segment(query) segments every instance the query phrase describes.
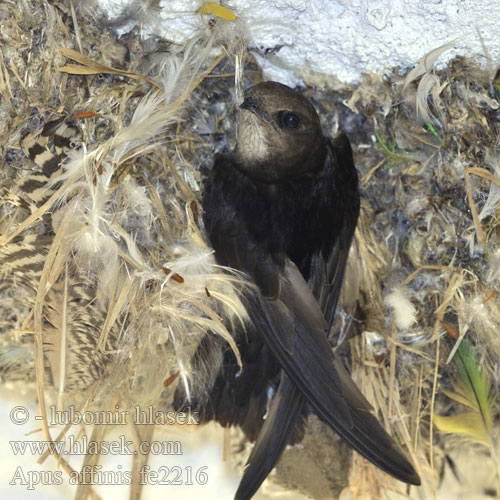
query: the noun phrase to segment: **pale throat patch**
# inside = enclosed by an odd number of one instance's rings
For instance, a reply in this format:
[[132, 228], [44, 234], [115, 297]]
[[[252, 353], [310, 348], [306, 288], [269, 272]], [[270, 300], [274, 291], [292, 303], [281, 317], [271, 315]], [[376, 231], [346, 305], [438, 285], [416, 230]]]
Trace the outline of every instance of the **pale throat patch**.
[[254, 114], [248, 111], [243, 111], [244, 115], [240, 119], [238, 126], [238, 154], [243, 161], [251, 163], [265, 161], [268, 157], [269, 150], [268, 145], [268, 137], [265, 129], [262, 125], [261, 119]]

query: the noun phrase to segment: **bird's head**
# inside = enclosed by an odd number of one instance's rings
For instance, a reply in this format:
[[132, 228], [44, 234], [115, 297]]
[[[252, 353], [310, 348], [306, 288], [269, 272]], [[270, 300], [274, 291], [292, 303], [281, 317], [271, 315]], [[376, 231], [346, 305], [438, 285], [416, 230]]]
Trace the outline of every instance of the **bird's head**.
[[304, 96], [285, 85], [275, 82], [263, 82], [252, 87], [245, 94], [245, 98], [240, 108], [236, 147], [234, 157], [237, 167], [251, 177], [257, 180], [270, 183], [316, 171], [323, 163], [326, 153], [326, 149], [319, 118], [313, 106]]

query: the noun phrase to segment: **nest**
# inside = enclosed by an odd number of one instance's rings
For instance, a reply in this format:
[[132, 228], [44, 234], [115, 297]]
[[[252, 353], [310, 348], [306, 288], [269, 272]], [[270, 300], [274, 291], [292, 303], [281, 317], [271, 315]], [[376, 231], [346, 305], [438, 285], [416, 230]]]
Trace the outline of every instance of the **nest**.
[[[1, 276], [0, 375], [6, 386], [20, 381], [36, 386], [44, 440], [58, 443], [71, 433], [86, 432], [98, 443], [114, 425], [51, 427], [49, 404], [63, 410], [72, 405], [78, 412], [131, 411], [138, 406], [168, 412], [178, 383], [193, 397], [202, 397], [214, 378], [225, 342], [237, 352], [230, 326], [245, 320], [245, 311], [239, 300], [240, 275], [217, 266], [203, 234], [200, 200], [201, 174], [216, 153], [234, 146], [235, 105], [244, 87], [263, 78], [244, 42], [244, 25], [212, 15], [205, 28], [182, 47], [162, 40], [143, 40], [133, 28], [121, 36], [63, 2], [0, 5], [0, 26], [5, 42], [0, 50], [1, 176], [3, 196], [0, 208], [0, 272]], [[500, 315], [499, 232], [500, 172], [498, 158], [500, 85], [490, 64], [484, 69], [476, 62], [458, 57], [438, 72], [432, 65], [445, 46], [424, 57], [410, 73], [396, 70], [382, 78], [366, 74], [358, 86], [308, 87], [304, 91], [319, 109], [325, 131], [334, 136], [341, 128], [350, 136], [361, 181], [362, 208], [347, 274], [340, 323], [349, 315], [347, 295], [357, 297], [353, 328], [335, 340], [356, 381], [388, 429], [407, 450], [424, 480], [421, 489], [407, 489], [355, 454], [354, 459], [319, 429], [306, 448], [321, 447], [321, 461], [340, 453], [347, 464], [341, 481], [331, 477], [321, 490], [313, 479], [298, 486], [302, 493], [316, 499], [342, 494], [342, 498], [375, 498], [396, 491], [411, 498], [429, 497], [443, 489], [487, 495], [499, 491], [496, 429]], [[213, 348], [195, 372], [191, 357], [208, 330]], [[41, 154], [64, 160], [61, 167], [45, 176], [41, 155], [32, 163], [34, 143]], [[288, 490], [296, 490], [297, 481], [281, 464], [274, 479]], [[61, 151], [50, 136], [62, 127], [72, 131], [70, 145]], [[487, 474], [478, 485], [469, 479], [465, 467], [479, 461]], [[97, 497], [91, 483], [78, 484], [76, 498]], [[69, 474], [76, 472], [70, 458], [60, 455], [57, 462]], [[132, 474], [131, 499], [141, 496], [137, 475]], [[88, 452], [81, 467], [98, 464], [99, 455]], [[300, 456], [281, 461], [300, 472]], [[136, 436], [152, 439], [152, 429], [135, 428]], [[134, 463], [132, 473], [148, 460], [147, 453]]]

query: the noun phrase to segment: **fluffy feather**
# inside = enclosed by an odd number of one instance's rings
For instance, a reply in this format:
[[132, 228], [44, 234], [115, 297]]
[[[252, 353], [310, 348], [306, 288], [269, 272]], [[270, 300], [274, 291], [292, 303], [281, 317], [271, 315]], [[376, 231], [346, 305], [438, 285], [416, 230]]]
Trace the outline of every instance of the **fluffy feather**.
[[405, 286], [401, 286], [394, 288], [384, 299], [384, 304], [392, 310], [394, 321], [397, 327], [402, 330], [408, 330], [417, 321], [416, 316], [417, 311], [410, 299], [408, 290]]
[[446, 82], [442, 83], [438, 77], [434, 74], [434, 65], [439, 56], [454, 46], [457, 40], [455, 40], [430, 51], [430, 52], [418, 60], [417, 66], [409, 72], [404, 81], [403, 90], [403, 94], [409, 93], [409, 85], [420, 78], [417, 89], [414, 95], [408, 96], [408, 99], [414, 103], [417, 117], [424, 122], [437, 122], [438, 118], [429, 107], [429, 97], [432, 97], [435, 109], [439, 101], [438, 97], [443, 89], [447, 84]]

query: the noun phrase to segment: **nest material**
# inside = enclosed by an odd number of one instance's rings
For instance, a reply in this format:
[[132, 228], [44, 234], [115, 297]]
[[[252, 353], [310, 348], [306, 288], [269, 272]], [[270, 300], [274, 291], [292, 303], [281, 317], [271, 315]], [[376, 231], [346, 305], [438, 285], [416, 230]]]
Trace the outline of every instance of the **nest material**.
[[[56, 398], [61, 409], [72, 403], [88, 411], [151, 405], [167, 411], [177, 383], [198, 399], [206, 393], [218, 367], [223, 341], [232, 343], [231, 324], [245, 319], [238, 297], [239, 277], [217, 267], [203, 237], [199, 205], [200, 171], [209, 166], [215, 153], [234, 144], [234, 99], [249, 82], [259, 81], [260, 74], [240, 37], [245, 26], [215, 18], [183, 48], [157, 40], [143, 41], [132, 31], [118, 39], [108, 29], [64, 3], [29, 2], [22, 5], [0, 4], [0, 28], [5, 41], [0, 51], [2, 188], [0, 270], [2, 277], [0, 374], [5, 381], [23, 380], [37, 383], [40, 411]], [[326, 130], [333, 135], [342, 127], [351, 139], [361, 180], [362, 210], [346, 280], [359, 294], [359, 304], [346, 339], [337, 339], [339, 351], [350, 365], [353, 376], [388, 428], [407, 449], [423, 478], [422, 490], [404, 488], [356, 455], [342, 498], [373, 498], [394, 489], [414, 499], [453, 484], [473, 489], [459, 458], [465, 453], [480, 458], [492, 472], [475, 493], [488, 493], [498, 488], [497, 437], [498, 406], [490, 396], [491, 419], [485, 444], [474, 444], [470, 435], [442, 433], [432, 425], [433, 415], [459, 415], [461, 406], [442, 391], [457, 386], [456, 349], [464, 339], [470, 343], [492, 388], [498, 387], [500, 303], [496, 293], [500, 283], [498, 242], [500, 175], [498, 157], [499, 89], [492, 68], [481, 69], [476, 62], [456, 57], [443, 72], [431, 70], [438, 52], [428, 56], [404, 79], [395, 72], [385, 77], [366, 76], [358, 87], [304, 90], [319, 109]], [[43, 125], [61, 115], [78, 130], [62, 168], [45, 184], [41, 196], [25, 193], [23, 175], [41, 175], [20, 148], [27, 135], [38, 141]], [[339, 493], [345, 483], [316, 488], [314, 476], [325, 477], [319, 466], [299, 489], [317, 499]], [[195, 374], [190, 366], [191, 355], [208, 330], [214, 332], [213, 351]], [[286, 452], [276, 480], [295, 490], [294, 470], [301, 470], [293, 449]], [[348, 296], [353, 293], [346, 288], [338, 322], [349, 324]], [[320, 425], [310, 446], [335, 447], [320, 440]], [[79, 485], [78, 497], [94, 494], [90, 485]], [[73, 62], [61, 56], [60, 46], [79, 50], [65, 53]], [[44, 425], [45, 439], [55, 439], [54, 432]], [[104, 440], [105, 426], [92, 435]], [[63, 467], [70, 472], [72, 464], [62, 460]], [[454, 459], [456, 479], [449, 473]], [[132, 496], [141, 494], [136, 484]], [[43, 147], [52, 152], [50, 140]]]

